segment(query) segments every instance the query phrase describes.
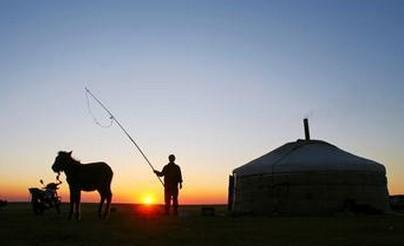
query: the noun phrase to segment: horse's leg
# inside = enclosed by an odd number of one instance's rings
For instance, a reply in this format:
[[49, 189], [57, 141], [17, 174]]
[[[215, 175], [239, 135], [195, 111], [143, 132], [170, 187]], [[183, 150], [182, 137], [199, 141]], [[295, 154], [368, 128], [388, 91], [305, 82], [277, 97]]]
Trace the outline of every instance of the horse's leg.
[[112, 193], [109, 187], [106, 193], [106, 199], [107, 201], [104, 213], [104, 220], [109, 214], [110, 210], [110, 206], [112, 199]]
[[81, 196], [81, 192], [82, 191], [78, 190], [75, 197], [75, 216], [77, 220], [80, 220], [80, 204]]
[[73, 191], [70, 187], [70, 205], [68, 219], [70, 220], [72, 217], [73, 211], [75, 200], [74, 189]]
[[106, 199], [105, 192], [104, 192], [100, 190], [98, 190], [98, 191], [100, 195], [100, 202], [98, 210], [98, 214], [99, 218], [102, 218], [102, 210], [105, 199]]

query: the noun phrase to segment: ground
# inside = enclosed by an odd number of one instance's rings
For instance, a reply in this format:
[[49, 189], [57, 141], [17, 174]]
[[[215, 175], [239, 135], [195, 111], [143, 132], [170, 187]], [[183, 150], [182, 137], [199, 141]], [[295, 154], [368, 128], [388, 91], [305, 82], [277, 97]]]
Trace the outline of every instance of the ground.
[[62, 214], [57, 216], [55, 211], [46, 211], [44, 215], [38, 216], [33, 214], [28, 204], [10, 204], [0, 210], [0, 245], [147, 245], [281, 245], [399, 245], [404, 245], [404, 216], [395, 215], [369, 216], [300, 217], [231, 217], [225, 215], [225, 206], [215, 206], [216, 216], [208, 217], [201, 215], [201, 206], [182, 206], [179, 217], [168, 217], [158, 214], [162, 207], [156, 206], [146, 206], [123, 204], [115, 204], [110, 217], [107, 221], [99, 220], [96, 214], [96, 206], [92, 204], [82, 204], [82, 221], [67, 221], [67, 205], [63, 205]]

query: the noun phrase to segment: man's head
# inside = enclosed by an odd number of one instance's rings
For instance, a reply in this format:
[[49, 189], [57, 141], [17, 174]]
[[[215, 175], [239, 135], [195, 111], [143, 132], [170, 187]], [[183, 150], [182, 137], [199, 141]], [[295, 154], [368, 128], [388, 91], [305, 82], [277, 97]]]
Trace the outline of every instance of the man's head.
[[168, 158], [171, 163], [173, 163], [174, 162], [176, 158], [175, 159], [175, 155], [171, 154], [170, 154]]

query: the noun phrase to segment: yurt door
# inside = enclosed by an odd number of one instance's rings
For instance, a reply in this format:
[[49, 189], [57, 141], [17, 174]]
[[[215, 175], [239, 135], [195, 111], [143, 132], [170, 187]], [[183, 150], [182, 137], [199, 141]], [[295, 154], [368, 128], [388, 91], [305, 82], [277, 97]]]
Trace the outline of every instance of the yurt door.
[[228, 192], [228, 211], [231, 211], [233, 206], [234, 196], [235, 190], [234, 186], [235, 176], [231, 175], [229, 175], [229, 179]]

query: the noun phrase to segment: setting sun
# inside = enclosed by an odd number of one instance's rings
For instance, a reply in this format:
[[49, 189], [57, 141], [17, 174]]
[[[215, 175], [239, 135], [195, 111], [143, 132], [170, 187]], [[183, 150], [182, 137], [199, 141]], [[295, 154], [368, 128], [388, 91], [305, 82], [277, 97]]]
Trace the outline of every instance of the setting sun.
[[142, 202], [143, 200], [143, 204], [147, 205], [151, 205], [153, 204], [155, 200], [153, 195], [149, 194], [147, 194], [143, 197]]

